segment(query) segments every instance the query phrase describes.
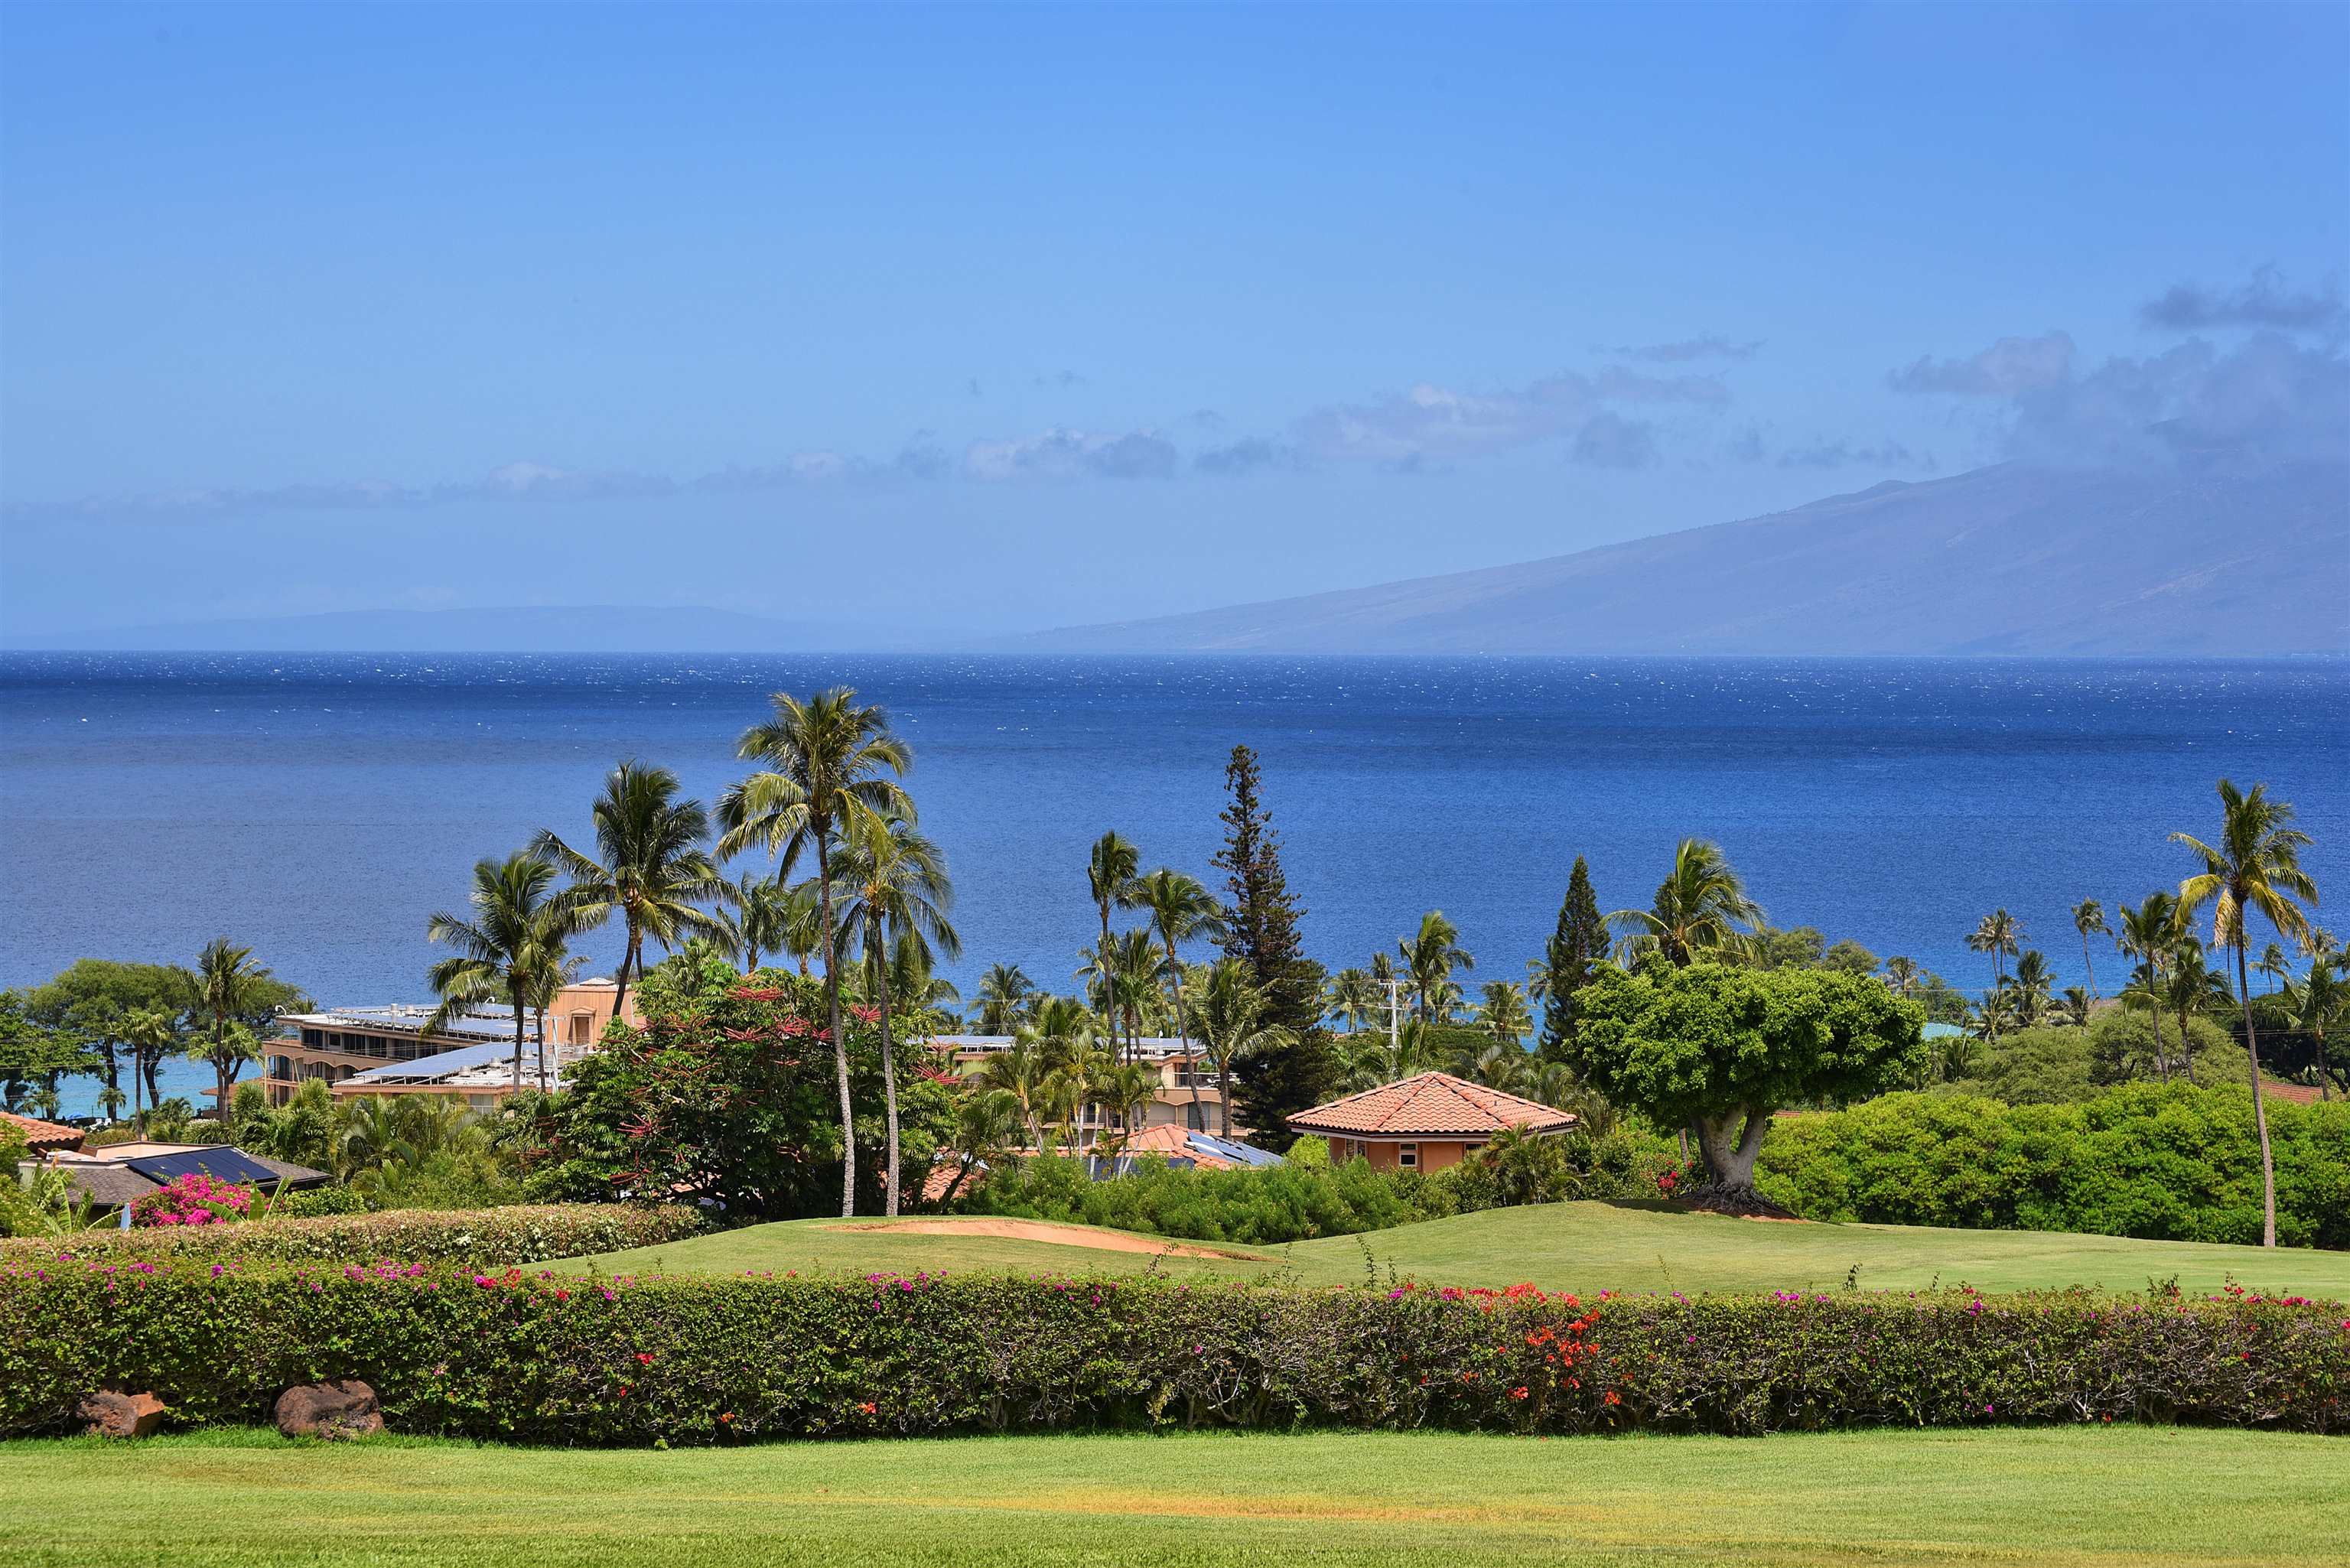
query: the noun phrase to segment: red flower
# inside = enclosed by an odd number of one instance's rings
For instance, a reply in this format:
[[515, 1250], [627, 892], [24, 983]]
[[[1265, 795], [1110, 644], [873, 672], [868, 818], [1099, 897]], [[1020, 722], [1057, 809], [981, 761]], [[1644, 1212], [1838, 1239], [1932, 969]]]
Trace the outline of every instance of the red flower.
[[861, 1413], [869, 1416], [874, 1415], [877, 1411], [876, 1404], [868, 1401], [860, 1403], [858, 1407]]

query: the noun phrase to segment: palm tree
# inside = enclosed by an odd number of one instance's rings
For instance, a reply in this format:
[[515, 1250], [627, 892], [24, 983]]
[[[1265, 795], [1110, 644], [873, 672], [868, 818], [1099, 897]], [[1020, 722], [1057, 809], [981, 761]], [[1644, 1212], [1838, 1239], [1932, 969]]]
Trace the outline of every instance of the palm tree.
[[2274, 1174], [2262, 1090], [2257, 1039], [2249, 994], [2249, 915], [2258, 913], [2285, 940], [2305, 941], [2310, 923], [2299, 901], [2318, 902], [2316, 885], [2299, 865], [2300, 850], [2311, 842], [2306, 833], [2291, 826], [2294, 814], [2291, 804], [2268, 798], [2265, 784], [2256, 784], [2247, 794], [2224, 777], [2216, 785], [2224, 809], [2221, 831], [2216, 846], [2179, 832], [2170, 836], [2202, 859], [2205, 870], [2182, 881], [2178, 894], [2182, 925], [2207, 904], [2212, 908], [2213, 945], [2235, 950], [2238, 986], [2262, 1160], [2264, 1208], [2263, 1246], [2276, 1245]]
[[1011, 1035], [1033, 1008], [1039, 992], [1018, 964], [991, 964], [975, 992], [972, 1026], [974, 1033], [993, 1035]]
[[873, 982], [879, 1020], [887, 1138], [886, 1214], [895, 1218], [900, 1207], [900, 1134], [891, 1023], [890, 968], [893, 946], [910, 944], [928, 965], [934, 951], [953, 960], [961, 954], [960, 940], [946, 914], [953, 899], [942, 854], [905, 816], [874, 812], [859, 806], [851, 811], [844, 850], [837, 872], [846, 893], [841, 916], [845, 928], [860, 948]]
[[2297, 986], [2287, 986], [2288, 1000], [2293, 1004], [2295, 1024], [2311, 1034], [2315, 1042], [2321, 1099], [2330, 1099], [2332, 1072], [2326, 1046], [2326, 1032], [2350, 1007], [2350, 982], [2346, 982], [2329, 957], [2313, 959], [2307, 973]]
[[1205, 1055], [1219, 1075], [1220, 1135], [1229, 1138], [1232, 1132], [1232, 1073], [1236, 1063], [1259, 1052], [1289, 1044], [1294, 1038], [1287, 1029], [1263, 1022], [1270, 1004], [1253, 982], [1247, 966], [1237, 959], [1224, 958], [1192, 973], [1199, 998], [1199, 1019]]
[[2018, 961], [2012, 980], [2018, 1022], [2026, 1028], [2037, 1024], [2046, 1016], [2053, 987], [2053, 979], [2043, 955], [2035, 949], [2022, 953]]
[[732, 936], [741, 953], [742, 971], [746, 978], [757, 971], [766, 953], [786, 951], [786, 928], [792, 914], [790, 895], [777, 879], [746, 873], [735, 881], [723, 884], [717, 897], [732, 912]]
[[1018, 1099], [1001, 1089], [976, 1087], [961, 1097], [956, 1107], [956, 1141], [960, 1157], [954, 1174], [937, 1199], [940, 1211], [948, 1209], [973, 1172], [1002, 1153], [1019, 1135], [1024, 1121]]
[[1690, 836], [1678, 842], [1670, 873], [1656, 892], [1650, 910], [1617, 910], [1607, 917], [1609, 924], [1627, 933], [1622, 944], [1627, 959], [1656, 951], [1678, 967], [1685, 967], [1703, 956], [1734, 956], [1743, 950], [1750, 934], [1739, 927], [1758, 927], [1765, 918], [1763, 910], [1746, 896], [1742, 882], [1715, 843]]
[[1107, 832], [1090, 846], [1087, 872], [1088, 888], [1098, 913], [1100, 924], [1099, 953], [1107, 953], [1110, 946], [1110, 915], [1113, 908], [1134, 909], [1140, 902], [1136, 884], [1139, 868], [1139, 849], [1114, 831]]
[[2273, 994], [2281, 984], [2290, 981], [2293, 972], [2285, 950], [2280, 943], [2272, 940], [2266, 945], [2261, 958], [2252, 967], [2272, 981], [2268, 994]]
[[1967, 937], [1967, 944], [1971, 950], [1988, 953], [1993, 958], [1995, 984], [2006, 978], [2004, 958], [2016, 954], [2025, 932], [2020, 923], [2003, 908], [1982, 918], [1975, 930]]
[[425, 1033], [437, 1033], [469, 1005], [503, 996], [512, 1008], [514, 1019], [512, 1087], [520, 1090], [526, 1013], [546, 987], [550, 964], [559, 972], [560, 954], [549, 952], [549, 941], [568, 935], [579, 915], [577, 909], [549, 898], [556, 869], [546, 857], [525, 850], [501, 859], [484, 858], [473, 867], [470, 919], [445, 911], [433, 914], [427, 922], [427, 940], [457, 947], [460, 952], [432, 965], [427, 977], [440, 1002], [422, 1026]]
[[2095, 982], [2087, 938], [2093, 933], [2109, 934], [2101, 903], [2096, 898], [2087, 898], [2074, 906], [2071, 912], [2074, 924], [2082, 940], [2085, 962], [2091, 997], [2095, 998]]
[[1340, 971], [1328, 981], [1325, 999], [1326, 1012], [1340, 1020], [1347, 1033], [1360, 1032], [1367, 1019], [1377, 1017], [1384, 1010], [1384, 1000], [1364, 969], [1349, 967]]
[[669, 951], [685, 936], [728, 937], [724, 923], [694, 905], [722, 898], [728, 886], [702, 846], [709, 834], [708, 816], [699, 800], [677, 800], [681, 783], [670, 770], [623, 759], [607, 777], [602, 794], [590, 808], [598, 859], [584, 855], [550, 830], [539, 833], [531, 852], [556, 864], [572, 881], [561, 897], [575, 917], [575, 930], [596, 929], [617, 914], [625, 925], [625, 946], [618, 973], [614, 1017], [624, 1017], [629, 987], [643, 972], [642, 944], [649, 935]]
[[1105, 1109], [1119, 1124], [1115, 1153], [1121, 1155], [1155, 1097], [1161, 1083], [1158, 1068], [1150, 1064], [1136, 1061], [1110, 1066], [1095, 1079], [1094, 1092]]
[[1482, 989], [1482, 1001], [1478, 1010], [1478, 1023], [1504, 1044], [1521, 1048], [1523, 1038], [1534, 1025], [1523, 988], [1513, 982], [1488, 982]]
[[1035, 1033], [1031, 1025], [1022, 1024], [1007, 1047], [989, 1053], [972, 1079], [984, 1091], [1002, 1095], [1027, 1130], [1029, 1144], [1041, 1150], [1043, 1147], [1043, 1122], [1050, 1100], [1052, 1066], [1045, 1038]]
[[747, 730], [737, 743], [738, 757], [764, 764], [759, 771], [728, 789], [720, 804], [721, 855], [729, 857], [758, 844], [779, 857], [777, 876], [785, 878], [802, 854], [813, 850], [816, 864], [817, 932], [827, 1000], [828, 1036], [834, 1045], [843, 1144], [843, 1216], [854, 1215], [856, 1163], [848, 1057], [841, 1026], [831, 856], [845, 820], [854, 807], [914, 819], [910, 802], [899, 781], [911, 765], [910, 748], [889, 732], [886, 712], [879, 706], [859, 704], [852, 689], [829, 689], [804, 701], [782, 691], [772, 695], [773, 720]]
[[1916, 961], [1908, 957], [1898, 955], [1886, 960], [1884, 966], [1884, 978], [1888, 988], [1898, 996], [1907, 998], [1918, 982], [1921, 971]]
[[200, 952], [197, 967], [198, 995], [201, 1008], [212, 1016], [210, 1044], [192, 1049], [191, 1054], [211, 1063], [215, 1071], [218, 1091], [215, 1113], [225, 1125], [237, 1065], [254, 1056], [249, 1042], [234, 1041], [228, 1025], [234, 1017], [248, 1010], [254, 985], [272, 979], [271, 971], [252, 961], [252, 949], [234, 946], [226, 937], [217, 937]]
[[[2160, 991], [2168, 958], [2179, 935], [2178, 909], [2175, 898], [2158, 890], [2148, 894], [2138, 907], [2121, 906], [2122, 925], [2115, 939], [2122, 953], [2140, 960], [2130, 983], [2140, 997], [2152, 997]], [[2158, 1002], [2150, 1008], [2157, 1069], [2167, 1082], [2170, 1073], [2161, 1040], [2161, 1012]], [[2188, 1053], [2189, 1076], [2191, 1082], [2191, 1051]]]
[[1450, 1012], [1445, 998], [1454, 971], [1474, 969], [1474, 959], [1460, 945], [1458, 929], [1438, 910], [1425, 913], [1415, 934], [1398, 940], [1397, 949], [1416, 1010], [1422, 1020], [1432, 1021]]
[[2194, 1045], [2190, 1029], [2191, 1017], [2210, 1012], [2214, 1003], [2226, 1004], [2232, 1000], [2223, 970], [2218, 971], [2208, 967], [2202, 944], [2191, 937], [2181, 937], [2168, 958], [2167, 977], [2160, 983], [2160, 995], [2178, 1021], [2181, 1055], [2188, 1082], [2193, 1083]]
[[2080, 986], [2066, 987], [2057, 1005], [2059, 1013], [2067, 1025], [2085, 1029], [2091, 1020], [2092, 1000], [2087, 991]]
[[1179, 1039], [1189, 1042], [1189, 1024], [1182, 990], [1184, 971], [1180, 954], [1180, 945], [1191, 940], [1222, 940], [1227, 930], [1221, 906], [1196, 878], [1170, 867], [1160, 867], [1133, 884], [1134, 906], [1148, 912], [1151, 928], [1159, 936], [1165, 956], [1164, 972], [1171, 993]]
[[144, 1114], [139, 1107], [139, 1091], [142, 1082], [176, 1040], [177, 1020], [168, 1009], [153, 1007], [131, 1012], [121, 1025], [123, 1040], [132, 1048], [132, 1110], [134, 1126], [144, 1136]]

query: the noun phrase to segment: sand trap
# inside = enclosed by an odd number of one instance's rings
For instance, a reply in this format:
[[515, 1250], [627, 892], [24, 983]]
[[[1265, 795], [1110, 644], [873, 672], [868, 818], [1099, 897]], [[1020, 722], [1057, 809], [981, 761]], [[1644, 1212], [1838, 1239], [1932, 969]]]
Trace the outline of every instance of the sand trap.
[[1159, 1241], [1143, 1236], [1055, 1225], [1046, 1222], [1012, 1219], [972, 1219], [937, 1218], [872, 1223], [842, 1223], [825, 1226], [826, 1230], [993, 1237], [1125, 1252], [1195, 1257], [1250, 1258], [1252, 1254]]

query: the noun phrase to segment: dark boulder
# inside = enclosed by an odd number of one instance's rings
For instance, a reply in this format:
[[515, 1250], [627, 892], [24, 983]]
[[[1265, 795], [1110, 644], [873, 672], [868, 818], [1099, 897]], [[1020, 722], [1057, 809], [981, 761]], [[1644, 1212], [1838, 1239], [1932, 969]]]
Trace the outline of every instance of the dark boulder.
[[284, 1436], [337, 1439], [364, 1437], [383, 1429], [377, 1394], [368, 1383], [355, 1379], [333, 1379], [319, 1383], [291, 1387], [280, 1396], [275, 1407], [275, 1420]]

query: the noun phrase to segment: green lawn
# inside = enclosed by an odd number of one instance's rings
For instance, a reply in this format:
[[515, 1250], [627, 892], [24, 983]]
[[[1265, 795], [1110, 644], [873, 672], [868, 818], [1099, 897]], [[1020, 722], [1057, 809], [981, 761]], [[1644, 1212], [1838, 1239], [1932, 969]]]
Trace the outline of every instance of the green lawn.
[[2350, 1523], [2343, 1440], [2255, 1433], [2114, 1428], [1795, 1437], [1533, 1439], [1427, 1434], [1191, 1435], [899, 1441], [667, 1452], [529, 1450], [398, 1438], [333, 1448], [235, 1431], [114, 1446], [83, 1438], [0, 1445], [0, 1563], [216, 1565], [349, 1563], [427, 1565], [727, 1564], [1170, 1564], [1312, 1563], [1794, 1564], [2312, 1564], [2338, 1563]]
[[[1856, 1263], [1861, 1287], [1890, 1290], [1967, 1284], [1991, 1291], [2080, 1285], [2130, 1292], [2175, 1276], [2188, 1290], [2215, 1290], [2231, 1277], [2252, 1288], [2350, 1300], [2350, 1253], [2142, 1241], [2074, 1234], [1752, 1221], [1638, 1206], [1581, 1202], [1483, 1212], [1355, 1237], [1327, 1238], [1212, 1260], [1162, 1258], [1159, 1268], [1181, 1275], [1289, 1276], [1312, 1283], [1352, 1282], [1366, 1278], [1366, 1250], [1379, 1278], [1390, 1270], [1434, 1282], [1499, 1285], [1523, 1280], [1566, 1290], [1753, 1290], [1840, 1287]], [[838, 1229], [835, 1222], [814, 1220], [759, 1226], [574, 1263], [611, 1272], [879, 1271], [1136, 1272], [1152, 1265], [1149, 1256], [1007, 1239]]]

